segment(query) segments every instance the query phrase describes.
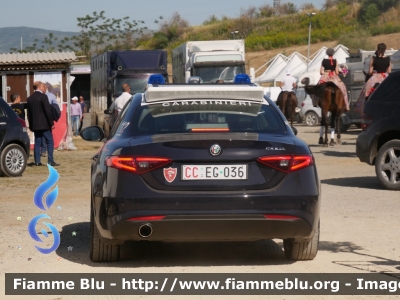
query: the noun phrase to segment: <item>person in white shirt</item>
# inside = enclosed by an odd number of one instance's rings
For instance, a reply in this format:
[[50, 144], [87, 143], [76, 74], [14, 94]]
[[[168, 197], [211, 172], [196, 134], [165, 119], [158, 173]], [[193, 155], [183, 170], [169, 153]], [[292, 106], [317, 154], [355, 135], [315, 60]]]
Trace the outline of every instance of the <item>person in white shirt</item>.
[[290, 70], [286, 70], [286, 75], [281, 81], [280, 86], [282, 90], [283, 91], [287, 91], [292, 92], [294, 88], [298, 87], [297, 86], [296, 83], [297, 79], [290, 75]]
[[116, 118], [122, 109], [128, 101], [132, 96], [130, 93], [130, 89], [131, 90], [129, 85], [125, 83], [122, 86], [123, 93], [117, 98], [111, 106], [110, 109], [111, 112]]

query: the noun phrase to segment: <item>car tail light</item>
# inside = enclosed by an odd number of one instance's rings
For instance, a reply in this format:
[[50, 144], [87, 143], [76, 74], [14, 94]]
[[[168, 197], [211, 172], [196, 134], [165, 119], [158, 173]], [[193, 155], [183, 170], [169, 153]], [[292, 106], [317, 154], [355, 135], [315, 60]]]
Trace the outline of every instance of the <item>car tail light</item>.
[[128, 221], [156, 221], [164, 219], [167, 216], [140, 216], [142, 217], [137, 217], [129, 218]]
[[283, 172], [287, 173], [299, 170], [306, 167], [313, 165], [313, 159], [311, 155], [293, 155], [295, 156], [287, 155], [281, 156], [266, 156], [260, 157], [257, 161], [268, 166], [276, 169]]
[[301, 106], [304, 107], [305, 103], [303, 103], [305, 102], [301, 103]]
[[362, 116], [362, 118], [361, 127], [363, 131], [367, 129], [372, 122], [373, 121], [373, 117], [365, 113]]
[[173, 161], [170, 158], [160, 157], [132, 156], [111, 156], [106, 158], [105, 162], [106, 166], [128, 171], [139, 174], [142, 174], [161, 167]]
[[228, 132], [229, 130], [229, 128], [192, 128], [191, 131], [194, 132]]
[[17, 118], [17, 121], [21, 124], [23, 128], [23, 132], [27, 132], [26, 122], [22, 119], [21, 118]]
[[299, 219], [299, 217], [288, 215], [271, 214], [264, 214], [266, 215], [262, 215], [267, 219], [280, 220], [295, 220]]

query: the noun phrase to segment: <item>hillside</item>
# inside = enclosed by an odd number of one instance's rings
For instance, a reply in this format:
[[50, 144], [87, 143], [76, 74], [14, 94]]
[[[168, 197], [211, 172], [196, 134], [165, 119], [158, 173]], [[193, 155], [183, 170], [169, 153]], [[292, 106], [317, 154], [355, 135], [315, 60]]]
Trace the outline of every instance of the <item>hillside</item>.
[[[34, 44], [36, 38], [39, 41], [42, 41], [51, 33], [60, 40], [65, 37], [70, 37], [79, 33], [75, 32], [71, 32], [55, 31], [36, 28], [28, 27], [5, 27], [0, 29], [0, 53], [9, 53], [11, 48], [15, 48], [20, 49], [21, 41], [21, 36], [23, 43], [23, 47]], [[42, 44], [38, 43], [39, 49]]]

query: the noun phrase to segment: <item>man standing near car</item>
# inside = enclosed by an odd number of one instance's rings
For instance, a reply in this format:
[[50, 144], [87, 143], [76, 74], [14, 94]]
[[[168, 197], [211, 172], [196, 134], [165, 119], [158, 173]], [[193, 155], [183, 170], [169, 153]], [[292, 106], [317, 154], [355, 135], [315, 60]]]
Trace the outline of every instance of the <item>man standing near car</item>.
[[35, 139], [34, 148], [34, 165], [38, 166], [42, 166], [40, 149], [43, 137], [45, 139], [48, 152], [48, 163], [52, 166], [59, 166], [59, 164], [55, 163], [53, 157], [54, 145], [52, 133], [52, 129], [54, 129], [54, 125], [53, 116], [48, 98], [45, 94], [46, 88], [44, 83], [38, 81], [33, 84], [34, 93], [27, 98], [27, 114], [29, 123], [29, 127], [32, 132], [34, 132]]
[[[58, 105], [58, 103], [56, 97], [53, 93], [49, 92], [48, 88], [46, 84], [44, 84], [44, 88], [45, 92], [43, 92], [47, 95], [50, 105]], [[41, 151], [41, 155], [42, 157], [46, 157], [47, 155], [47, 151], [46, 140], [44, 137], [42, 140]]]
[[122, 86], [123, 93], [117, 98], [111, 106], [110, 109], [111, 114], [115, 115], [117, 117], [120, 112], [125, 105], [132, 96], [130, 93], [131, 88], [130, 87], [129, 85], [125, 83]]

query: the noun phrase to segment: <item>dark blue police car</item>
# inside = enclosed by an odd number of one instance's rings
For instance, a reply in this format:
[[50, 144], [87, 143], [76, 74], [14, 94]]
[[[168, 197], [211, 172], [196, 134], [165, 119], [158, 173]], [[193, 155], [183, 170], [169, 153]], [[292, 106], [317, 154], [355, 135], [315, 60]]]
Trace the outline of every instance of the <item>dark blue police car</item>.
[[[97, 262], [118, 260], [120, 247], [125, 241], [253, 241], [276, 238], [283, 239], [285, 255], [291, 260], [309, 260], [314, 258], [318, 252], [320, 212], [320, 184], [313, 156], [307, 144], [294, 135], [292, 129], [275, 104], [263, 95], [263, 88], [250, 84], [219, 84], [209, 85], [197, 84], [175, 85], [150, 84], [144, 93], [134, 95], [121, 111], [105, 144], [94, 157], [91, 173], [91, 259]], [[100, 140], [105, 136], [100, 127], [92, 126], [81, 132], [82, 137], [87, 140]]]

